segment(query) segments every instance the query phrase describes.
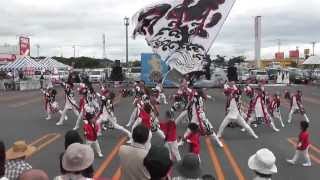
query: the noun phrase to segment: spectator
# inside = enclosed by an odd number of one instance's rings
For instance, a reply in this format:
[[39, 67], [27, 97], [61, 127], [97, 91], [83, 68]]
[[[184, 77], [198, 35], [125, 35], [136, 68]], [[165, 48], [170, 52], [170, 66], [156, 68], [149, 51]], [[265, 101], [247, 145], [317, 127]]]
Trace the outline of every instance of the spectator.
[[196, 154], [198, 158], [200, 163], [200, 153], [201, 149], [200, 140], [201, 135], [199, 127], [196, 123], [190, 123], [188, 126], [188, 127], [190, 131], [187, 131], [185, 135], [185, 139], [189, 145], [190, 147], [190, 152]]
[[84, 123], [83, 128], [86, 141], [86, 144], [90, 145], [96, 152], [100, 158], [103, 157], [103, 156], [98, 139], [98, 133], [97, 135], [98, 128], [95, 123], [94, 120], [94, 114], [89, 114], [91, 113], [86, 112], [85, 119], [87, 119], [83, 121]]
[[32, 166], [25, 161], [26, 158], [36, 150], [36, 148], [32, 146], [28, 146], [25, 141], [18, 141], [13, 144], [13, 147], [9, 149], [6, 153], [6, 159], [8, 160], [5, 165], [5, 177], [6, 177], [11, 180], [18, 180], [19, 177], [24, 171], [32, 169]]
[[179, 176], [178, 177], [174, 177], [173, 180], [186, 180], [184, 179], [193, 180], [201, 180], [201, 175], [202, 171], [200, 166], [200, 162], [197, 156], [198, 155], [196, 155], [192, 153], [187, 153], [189, 154], [184, 155], [182, 159], [177, 165], [177, 170], [179, 174]]
[[42, 170], [36, 169], [30, 169], [32, 170], [25, 171], [20, 175], [19, 180], [49, 180], [49, 178], [47, 174]]
[[5, 146], [3, 142], [1, 140], [0, 142], [0, 180], [8, 180], [5, 176], [5, 162], [6, 158], [5, 151]]
[[40, 83], [40, 89], [43, 89], [44, 81], [44, 76], [42, 72], [41, 71], [41, 75], [39, 79]]
[[122, 168], [123, 172], [122, 176], [122, 180], [146, 180], [150, 179], [150, 175], [146, 168], [144, 167], [143, 162], [148, 152], [148, 150], [146, 146], [146, 142], [148, 141], [149, 135], [149, 129], [142, 124], [138, 124], [133, 130], [132, 136], [133, 142], [129, 145], [122, 145], [119, 150], [120, 164]]
[[[69, 146], [70, 145], [74, 143], [78, 143], [83, 144], [83, 140], [77, 131], [73, 130], [71, 130], [67, 132], [65, 136], [65, 151]], [[83, 177], [92, 178], [94, 170], [93, 171], [93, 166], [91, 166], [82, 172]], [[61, 174], [66, 174], [67, 172], [67, 171], [63, 169], [62, 165], [62, 161], [63, 155], [65, 153], [61, 153], [60, 156], [60, 170]]]
[[62, 164], [63, 168], [69, 173], [59, 176], [55, 177], [54, 180], [88, 180], [93, 178], [87, 178], [82, 175], [82, 174], [88, 167], [92, 166], [94, 159], [94, 153], [91, 147], [90, 146], [78, 143], [72, 143], [67, 149], [63, 156], [62, 160]]
[[167, 180], [168, 178], [168, 173], [171, 168], [173, 163], [172, 162], [170, 159], [170, 155], [169, 150], [165, 147], [152, 146], [144, 160], [144, 165], [150, 174], [151, 178], [151, 180]]
[[299, 142], [298, 142], [296, 151], [294, 156], [293, 159], [287, 160], [287, 162], [291, 164], [295, 164], [301, 155], [303, 156], [306, 162], [302, 164], [303, 166], [307, 167], [312, 165], [311, 162], [310, 157], [308, 152], [309, 148], [309, 134], [307, 130], [309, 126], [309, 123], [305, 121], [301, 121], [300, 124], [301, 131], [299, 135]]
[[179, 152], [177, 140], [176, 123], [174, 120], [172, 112], [168, 111], [166, 111], [166, 117], [165, 121], [160, 123], [160, 129], [164, 132], [165, 136], [166, 145], [167, 145], [170, 152], [170, 156], [172, 160], [173, 158], [173, 157], [178, 161], [182, 160]]
[[265, 148], [258, 150], [256, 153], [249, 158], [248, 163], [249, 168], [254, 171], [256, 175], [253, 180], [271, 180], [272, 175], [276, 173], [277, 173], [277, 168], [275, 163], [276, 161], [276, 159], [273, 153], [269, 150]]

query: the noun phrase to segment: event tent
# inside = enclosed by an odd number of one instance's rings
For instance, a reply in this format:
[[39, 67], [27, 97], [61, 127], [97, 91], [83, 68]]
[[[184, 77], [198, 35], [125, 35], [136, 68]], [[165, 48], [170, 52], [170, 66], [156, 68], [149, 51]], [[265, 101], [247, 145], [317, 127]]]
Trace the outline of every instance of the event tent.
[[303, 65], [320, 65], [320, 57], [316, 56], [311, 56], [306, 60], [304, 61]]
[[67, 70], [67, 69], [71, 67], [69, 66], [64, 64], [50, 57], [46, 57], [46, 58], [39, 61], [39, 63], [45, 66], [47, 68], [45, 69], [52, 70], [56, 68], [57, 69], [63, 69]]
[[44, 65], [37, 62], [31, 58], [27, 56], [23, 57], [21, 57], [16, 60], [13, 62], [6, 65], [0, 67], [1, 70], [27, 70], [25, 69], [34, 70], [41, 70], [46, 69], [48, 68]]

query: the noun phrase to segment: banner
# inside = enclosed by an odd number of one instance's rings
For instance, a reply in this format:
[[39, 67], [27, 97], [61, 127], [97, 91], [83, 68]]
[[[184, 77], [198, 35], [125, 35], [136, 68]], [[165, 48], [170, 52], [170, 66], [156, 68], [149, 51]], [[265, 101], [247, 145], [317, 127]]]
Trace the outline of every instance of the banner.
[[16, 60], [16, 55], [12, 54], [0, 54], [0, 63], [1, 61], [12, 62]]
[[292, 58], [297, 58], [298, 60], [299, 56], [299, 50], [293, 50], [289, 51], [289, 57]]
[[284, 52], [279, 52], [275, 53], [275, 59], [278, 60], [284, 60]]
[[203, 70], [203, 61], [207, 53], [211, 47], [228, 15], [235, 1], [236, 0], [164, 0], [152, 6], [147, 7], [136, 13], [133, 19], [135, 26], [133, 37], [140, 35], [144, 36], [148, 44], [153, 50], [157, 54], [170, 66], [170, 68], [178, 71], [182, 74], [186, 74], [191, 72]]
[[[160, 82], [164, 77], [166, 73], [167, 73], [169, 68], [168, 65], [166, 65], [164, 61], [162, 61], [158, 55], [151, 53], [142, 53], [141, 56], [141, 80], [143, 80], [147, 86], [154, 86], [156, 82]], [[165, 80], [163, 84], [164, 86], [169, 87], [167, 86], [172, 86], [172, 84], [169, 80]]]
[[21, 36], [20, 38], [19, 36], [19, 43], [20, 51], [20, 55], [26, 56], [30, 56], [30, 38]]

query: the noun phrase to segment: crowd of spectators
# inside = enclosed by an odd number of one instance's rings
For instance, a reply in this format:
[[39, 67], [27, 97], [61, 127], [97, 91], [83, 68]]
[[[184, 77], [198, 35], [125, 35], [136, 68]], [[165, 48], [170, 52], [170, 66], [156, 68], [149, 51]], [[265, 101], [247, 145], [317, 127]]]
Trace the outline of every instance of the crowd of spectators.
[[[120, 165], [122, 170], [121, 179], [124, 180], [215, 180], [214, 176], [207, 174], [203, 174], [201, 166], [201, 161], [196, 153], [188, 153], [183, 155], [181, 160], [177, 161], [173, 161], [167, 146], [163, 145], [150, 145], [150, 138], [151, 134], [149, 129], [141, 123], [133, 129], [131, 143], [120, 146], [119, 151]], [[94, 173], [93, 163], [94, 161], [94, 151], [89, 145], [83, 144], [83, 140], [77, 131], [71, 130], [66, 133], [65, 138], [65, 151], [60, 154], [60, 175], [56, 176], [53, 180], [88, 180], [93, 179]], [[28, 145], [23, 141], [16, 141], [11, 148], [6, 150], [4, 143], [0, 140], [0, 180], [49, 180], [48, 175], [43, 170], [35, 169], [25, 160], [35, 151], [35, 147]], [[271, 180], [272, 176], [278, 172], [276, 164], [276, 157], [269, 149], [263, 148], [259, 150], [248, 159], [248, 168], [254, 172], [255, 176], [252, 180]], [[308, 124], [305, 122], [301, 122], [301, 131], [295, 157], [301, 154], [306, 155], [309, 144], [308, 135]], [[305, 156], [306, 162], [303, 166], [311, 166], [308, 154]], [[289, 161], [291, 164], [295, 164], [295, 159]]]

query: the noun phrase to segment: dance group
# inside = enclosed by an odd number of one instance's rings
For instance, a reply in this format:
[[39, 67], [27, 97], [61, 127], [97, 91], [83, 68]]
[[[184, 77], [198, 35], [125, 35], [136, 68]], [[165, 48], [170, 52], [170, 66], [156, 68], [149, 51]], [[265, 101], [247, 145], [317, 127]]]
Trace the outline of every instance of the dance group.
[[[178, 146], [188, 143], [190, 151], [195, 154], [200, 158], [200, 140], [201, 136], [206, 136], [212, 138], [221, 148], [224, 144], [219, 140], [222, 136], [224, 129], [229, 126], [233, 127], [238, 126], [242, 127], [241, 131], [246, 131], [257, 140], [258, 137], [252, 127], [256, 127], [262, 125], [270, 127], [275, 131], [279, 131], [274, 122], [276, 119], [280, 121], [281, 126], [284, 127], [284, 123], [280, 111], [280, 95], [277, 93], [271, 96], [267, 94], [262, 84], [255, 88], [246, 85], [242, 90], [233, 82], [227, 82], [224, 86], [224, 91], [227, 101], [225, 111], [226, 115], [221, 124], [216, 135], [213, 127], [206, 114], [207, 110], [205, 106], [206, 101], [213, 98], [206, 94], [204, 89], [194, 88], [189, 80], [182, 80], [179, 89], [169, 98], [173, 101], [170, 108], [165, 113], [164, 117], [160, 116], [160, 104], [168, 104], [166, 96], [161, 83], [157, 83], [156, 87], [151, 89], [146, 87], [143, 81], [134, 83], [133, 111], [125, 128], [117, 123], [117, 117], [115, 116], [113, 102], [116, 95], [105, 86], [100, 84], [100, 92], [96, 92], [90, 83], [86, 84], [80, 84], [77, 89], [80, 96], [79, 104], [75, 99], [75, 88], [73, 83], [60, 83], [64, 89], [65, 105], [62, 111], [55, 99], [57, 92], [51, 85], [43, 89], [45, 109], [47, 113], [47, 120], [52, 119], [52, 114], [57, 113], [61, 115], [59, 121], [55, 124], [60, 126], [68, 119], [67, 112], [72, 111], [77, 117], [74, 130], [80, 129], [81, 123], [82, 125], [87, 144], [91, 145], [95, 150], [99, 157], [103, 157], [97, 137], [102, 135], [104, 131], [112, 129], [119, 130], [127, 135], [129, 139], [128, 143], [132, 143], [131, 136], [132, 131], [138, 124], [144, 124], [150, 131], [149, 138], [146, 144], [148, 150], [151, 146], [152, 135], [156, 135], [163, 139], [170, 152], [171, 158], [180, 162], [181, 158]], [[298, 112], [304, 116], [306, 122], [310, 122], [302, 106], [302, 91], [298, 91], [292, 95], [286, 91], [285, 96], [291, 103], [291, 109], [289, 115], [288, 123], [291, 123], [293, 115]], [[182, 137], [177, 135], [177, 126], [183, 122], [187, 123], [188, 125]], [[245, 95], [249, 100], [248, 107], [244, 108], [245, 104], [241, 101]], [[175, 119], [175, 114], [179, 114]]]

